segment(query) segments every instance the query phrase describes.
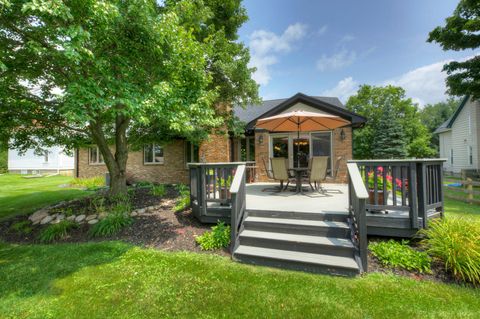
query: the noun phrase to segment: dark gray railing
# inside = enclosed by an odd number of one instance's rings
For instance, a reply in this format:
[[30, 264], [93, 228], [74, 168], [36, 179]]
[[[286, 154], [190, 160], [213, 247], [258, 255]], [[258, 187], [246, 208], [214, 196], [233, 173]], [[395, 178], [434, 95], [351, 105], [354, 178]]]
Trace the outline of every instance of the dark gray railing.
[[367, 190], [365, 186], [357, 164], [353, 163], [347, 163], [347, 167], [349, 180], [349, 223], [351, 230], [351, 238], [356, 248], [355, 258], [360, 266], [362, 272], [366, 272], [368, 267], [368, 254], [367, 250], [368, 242], [367, 237], [366, 214], [366, 201], [369, 197]]
[[189, 163], [190, 187], [190, 195], [192, 210], [195, 216], [200, 219], [208, 215], [217, 216], [220, 210], [229, 210], [232, 204], [232, 201], [230, 189], [236, 170], [239, 165], [243, 165], [246, 163]]
[[240, 233], [243, 221], [246, 215], [245, 213], [246, 209], [246, 165], [239, 165], [237, 169], [230, 188], [231, 197], [232, 201], [231, 218], [231, 253], [233, 253], [238, 243], [238, 234]]
[[[349, 161], [358, 165], [364, 183], [368, 191], [369, 196], [366, 205], [366, 210], [371, 212], [382, 211], [407, 211], [411, 222], [411, 229], [417, 229], [427, 226], [428, 217], [438, 214], [443, 215], [443, 188], [442, 173], [443, 159], [410, 159], [408, 160], [371, 160]], [[422, 218], [422, 225], [419, 225], [419, 217]], [[392, 196], [389, 195], [391, 191]]]

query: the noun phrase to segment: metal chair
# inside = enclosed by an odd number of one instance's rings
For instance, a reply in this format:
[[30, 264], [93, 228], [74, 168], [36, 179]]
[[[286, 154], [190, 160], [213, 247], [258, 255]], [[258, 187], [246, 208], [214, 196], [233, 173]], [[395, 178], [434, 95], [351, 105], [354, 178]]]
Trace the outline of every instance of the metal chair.
[[[330, 182], [334, 182], [336, 179], [338, 175], [339, 170], [341, 163], [344, 159], [344, 156], [338, 156], [336, 159], [335, 166], [332, 176], [328, 176], [327, 175], [326, 180]], [[325, 192], [331, 192], [344, 193], [340, 190], [336, 189], [324, 189]]]
[[[314, 156], [311, 160], [311, 168], [309, 171], [308, 182], [312, 190], [316, 190], [320, 192], [325, 193], [325, 191], [321, 184], [325, 180], [327, 176], [328, 160], [328, 156]], [[311, 184], [314, 183], [315, 187]]]
[[[283, 191], [287, 189], [290, 182], [292, 178], [289, 173], [287, 163], [287, 159], [282, 157], [279, 157], [275, 158], [271, 158], [272, 175], [274, 180], [280, 181], [280, 191]], [[284, 182], [287, 182], [285, 187], [283, 187]]]

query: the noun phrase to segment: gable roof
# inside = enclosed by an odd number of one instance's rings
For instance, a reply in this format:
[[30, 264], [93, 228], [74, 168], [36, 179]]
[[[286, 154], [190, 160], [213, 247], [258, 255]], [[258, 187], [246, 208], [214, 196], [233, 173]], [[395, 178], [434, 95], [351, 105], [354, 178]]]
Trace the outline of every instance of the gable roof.
[[287, 99], [265, 100], [261, 105], [248, 105], [245, 109], [239, 106], [234, 107], [234, 114], [242, 121], [247, 123], [247, 130], [251, 130], [254, 128], [256, 121], [260, 118], [271, 116], [278, 114], [292, 106], [298, 103], [302, 103], [331, 114], [339, 116], [350, 121], [354, 127], [360, 127], [366, 122], [366, 118], [347, 110], [337, 97], [331, 97], [309, 96], [302, 93], [298, 93]]
[[470, 97], [469, 95], [468, 95], [464, 97], [464, 98], [451, 117], [439, 126], [434, 132], [434, 134], [443, 133], [443, 132], [450, 131], [453, 124], [460, 113], [463, 109]]

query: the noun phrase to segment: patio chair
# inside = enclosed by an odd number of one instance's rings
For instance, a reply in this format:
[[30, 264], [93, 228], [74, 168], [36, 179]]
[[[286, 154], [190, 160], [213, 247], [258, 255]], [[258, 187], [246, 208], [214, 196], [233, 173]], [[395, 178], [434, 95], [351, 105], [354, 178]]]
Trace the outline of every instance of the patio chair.
[[[338, 158], [337, 156], [335, 163], [335, 167], [331, 176], [328, 176], [327, 175], [326, 180], [330, 182], [334, 182], [336, 180], [340, 166], [341, 162], [344, 160], [344, 156], [339, 156]], [[327, 192], [335, 192], [342, 193], [342, 191], [337, 189], [323, 189]]]
[[[287, 163], [287, 159], [282, 157], [277, 157], [279, 158], [272, 158], [270, 159], [271, 163], [273, 179], [279, 181], [280, 181], [280, 191], [283, 191], [287, 189], [290, 182], [292, 178], [289, 173]], [[286, 186], [285, 187], [283, 186], [284, 182], [286, 182]]]
[[[325, 191], [321, 185], [321, 183], [325, 180], [327, 176], [328, 160], [328, 156], [314, 156], [311, 160], [311, 167], [308, 178], [308, 182], [312, 190], [316, 190], [320, 192], [325, 193]], [[314, 183], [315, 187], [311, 184]]]
[[269, 168], [265, 160], [266, 159], [262, 157], [263, 164], [268, 178], [270, 179], [274, 179], [273, 175], [273, 171], [269, 169]]

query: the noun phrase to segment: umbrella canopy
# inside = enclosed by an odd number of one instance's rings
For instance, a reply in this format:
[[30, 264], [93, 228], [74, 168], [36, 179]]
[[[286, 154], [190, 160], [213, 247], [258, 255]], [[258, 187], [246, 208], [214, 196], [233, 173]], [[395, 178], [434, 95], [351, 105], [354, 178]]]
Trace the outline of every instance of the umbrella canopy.
[[327, 130], [331, 130], [348, 125], [349, 121], [337, 116], [325, 114], [301, 111], [293, 111], [286, 113], [261, 119], [257, 121], [256, 128], [266, 129], [270, 131], [287, 132], [314, 131]]

